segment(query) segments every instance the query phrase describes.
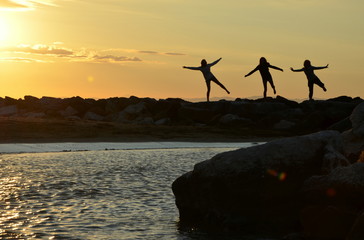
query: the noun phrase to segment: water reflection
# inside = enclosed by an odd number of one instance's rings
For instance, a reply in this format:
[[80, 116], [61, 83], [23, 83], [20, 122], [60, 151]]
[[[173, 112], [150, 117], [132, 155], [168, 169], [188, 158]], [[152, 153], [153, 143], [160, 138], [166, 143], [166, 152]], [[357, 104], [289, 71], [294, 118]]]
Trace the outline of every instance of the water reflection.
[[175, 225], [178, 218], [178, 213], [174, 203], [174, 197], [171, 190], [171, 184], [178, 176], [192, 169], [195, 163], [207, 159], [220, 152], [230, 150], [225, 148], [198, 149], [138, 150], [59, 153], [17, 154], [0, 155], [0, 212], [0, 239], [30, 239], [34, 238], [53, 239], [189, 239], [195, 239], [193, 235], [179, 232]]

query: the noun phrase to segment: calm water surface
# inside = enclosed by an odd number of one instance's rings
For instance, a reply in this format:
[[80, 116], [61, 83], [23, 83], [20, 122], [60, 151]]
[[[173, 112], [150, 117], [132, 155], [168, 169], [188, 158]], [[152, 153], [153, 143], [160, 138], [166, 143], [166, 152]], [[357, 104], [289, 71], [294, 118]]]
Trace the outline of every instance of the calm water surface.
[[53, 153], [10, 154], [0, 154], [0, 235], [1, 239], [156, 239], [212, 239], [208, 235], [198, 231], [188, 232], [180, 232], [177, 227], [178, 217], [178, 211], [175, 205], [171, 185], [176, 178], [186, 172], [192, 170], [195, 163], [208, 159], [220, 152], [229, 151], [235, 148], [215, 148], [208, 148], [131, 150], [71, 152]]

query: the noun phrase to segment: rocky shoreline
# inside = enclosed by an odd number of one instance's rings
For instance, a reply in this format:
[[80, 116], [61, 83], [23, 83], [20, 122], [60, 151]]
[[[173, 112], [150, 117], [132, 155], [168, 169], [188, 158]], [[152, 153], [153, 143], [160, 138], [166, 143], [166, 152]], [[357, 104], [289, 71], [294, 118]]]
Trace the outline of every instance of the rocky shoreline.
[[193, 170], [183, 175], [174, 181], [172, 186], [180, 216], [180, 224], [182, 228], [201, 228], [208, 231], [219, 232], [240, 232], [253, 234], [263, 237], [284, 239], [347, 240], [353, 240], [364, 239], [364, 102], [356, 106], [349, 118], [351, 128], [341, 133], [334, 130], [326, 130], [301, 136], [283, 138], [271, 141], [265, 144], [218, 154], [209, 160], [203, 161], [195, 165]]
[[132, 97], [128, 98], [86, 99], [80, 97], [62, 98], [25, 96], [22, 100], [8, 97], [0, 98], [0, 142], [35, 141], [45, 142], [50, 141], [123, 141], [158, 140], [169, 139], [195, 141], [242, 141], [256, 138], [261, 139], [268, 139], [306, 134], [322, 130], [332, 129], [342, 132], [351, 128], [349, 117], [354, 108], [364, 100], [360, 98], [354, 98], [343, 96], [327, 100], [296, 102], [281, 97], [252, 100], [248, 99], [238, 99], [234, 101], [198, 102], [189, 102], [182, 99], [173, 98], [156, 100], [157, 99]]
[[201, 141], [205, 142], [230, 141], [268, 141], [268, 143], [253, 147], [220, 154], [211, 159], [197, 164], [192, 171], [185, 174], [176, 180], [172, 186], [180, 216], [181, 228], [202, 228], [209, 231], [230, 232], [249, 231], [253, 234], [265, 233], [267, 237], [285, 237], [289, 239], [344, 239], [351, 240], [364, 238], [364, 186], [364, 104], [362, 99], [343, 96], [326, 100], [296, 102], [281, 97], [252, 100], [248, 99], [238, 99], [234, 101], [200, 102], [189, 102], [181, 99], [123, 98], [95, 99], [84, 99], [79, 97], [61, 98], [26, 96], [22, 99], [0, 98], [0, 143], [41, 142], [114, 142], [149, 141]]

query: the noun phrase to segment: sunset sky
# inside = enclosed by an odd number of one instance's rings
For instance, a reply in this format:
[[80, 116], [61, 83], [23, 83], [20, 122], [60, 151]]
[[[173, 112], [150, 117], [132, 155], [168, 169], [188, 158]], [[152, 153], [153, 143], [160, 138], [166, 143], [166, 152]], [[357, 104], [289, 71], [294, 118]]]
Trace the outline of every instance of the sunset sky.
[[[304, 73], [292, 73], [289, 68], [302, 68], [304, 59], [310, 59], [313, 66], [324, 66], [329, 63], [329, 68], [315, 72], [328, 88], [327, 93], [315, 86], [314, 98], [330, 98], [344, 95], [364, 97], [364, 0], [358, 0], [212, 0], [206, 1], [182, 0], [0, 0], [0, 97], [22, 98], [26, 95], [62, 97], [80, 96], [86, 98], [127, 97], [131, 96], [161, 98], [205, 99], [206, 87], [201, 72], [184, 69], [181, 66], [198, 66], [204, 57], [209, 63], [221, 57], [221, 61], [212, 68], [212, 73], [232, 92], [228, 97], [236, 98], [261, 97], [263, 92], [261, 77], [258, 72], [247, 78], [243, 76], [256, 67], [260, 57], [264, 56], [272, 65], [283, 68], [284, 72], [271, 69], [278, 95], [291, 99], [308, 99], [307, 81]], [[211, 98], [227, 98], [226, 92], [212, 83]], [[270, 87], [267, 96], [274, 96]]]

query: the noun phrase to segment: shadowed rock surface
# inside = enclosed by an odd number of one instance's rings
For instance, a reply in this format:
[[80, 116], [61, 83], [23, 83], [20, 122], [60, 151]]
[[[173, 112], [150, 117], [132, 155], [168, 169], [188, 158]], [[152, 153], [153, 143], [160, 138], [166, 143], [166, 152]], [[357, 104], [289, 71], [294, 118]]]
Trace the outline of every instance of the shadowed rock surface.
[[[266, 144], [219, 154], [211, 159], [196, 164], [193, 170], [183, 175], [174, 181], [172, 185], [180, 215], [180, 223], [182, 228], [202, 228], [208, 231], [225, 231], [261, 234], [272, 237], [281, 237], [297, 231], [302, 239], [364, 239], [363, 231], [364, 191], [364, 135], [362, 130], [364, 125], [364, 103], [360, 103], [352, 112], [350, 118], [353, 128], [343, 133], [336, 131], [328, 130], [297, 137], [284, 138], [271, 141]], [[345, 107], [335, 109], [335, 100], [331, 102], [304, 103], [303, 112], [312, 108], [316, 109], [312, 114], [324, 116], [331, 116], [341, 115]], [[318, 119], [323, 122], [327, 121], [324, 117]], [[340, 101], [339, 105], [346, 104]]]
[[[172, 134], [178, 135], [180, 131], [186, 133], [187, 128], [181, 131], [180, 127], [199, 128], [188, 133], [192, 136], [198, 132], [202, 135], [199, 139], [203, 139], [203, 134], [212, 135], [217, 132], [222, 136], [239, 139], [243, 136], [247, 138], [252, 137], [276, 137], [301, 135], [323, 130], [336, 130], [342, 132], [352, 128], [351, 122], [349, 118], [352, 111], [363, 100], [359, 98], [341, 97], [327, 100], [296, 102], [281, 97], [252, 100], [248, 99], [238, 99], [234, 101], [200, 102], [189, 102], [181, 99], [171, 98], [158, 100], [150, 98], [140, 98], [136, 97], [124, 98], [92, 99], [84, 99], [80, 97], [64, 98], [45, 97], [39, 98], [25, 95], [24, 99], [15, 99], [8, 97], [0, 98], [0, 120], [12, 120], [20, 122], [38, 120], [45, 125], [52, 121], [56, 128], [58, 123], [65, 121], [64, 125], [80, 125], [84, 122], [88, 125], [103, 123], [114, 129], [114, 134], [109, 137], [122, 136], [117, 134], [121, 125], [128, 125], [135, 129], [139, 126], [148, 128], [151, 135], [158, 134], [159, 128], [164, 127]], [[99, 131], [92, 129], [94, 133], [89, 135], [97, 136]], [[65, 134], [73, 130], [64, 128]], [[30, 135], [38, 133], [28, 130]], [[211, 140], [207, 136], [205, 140]], [[12, 132], [8, 132], [9, 137]]]

